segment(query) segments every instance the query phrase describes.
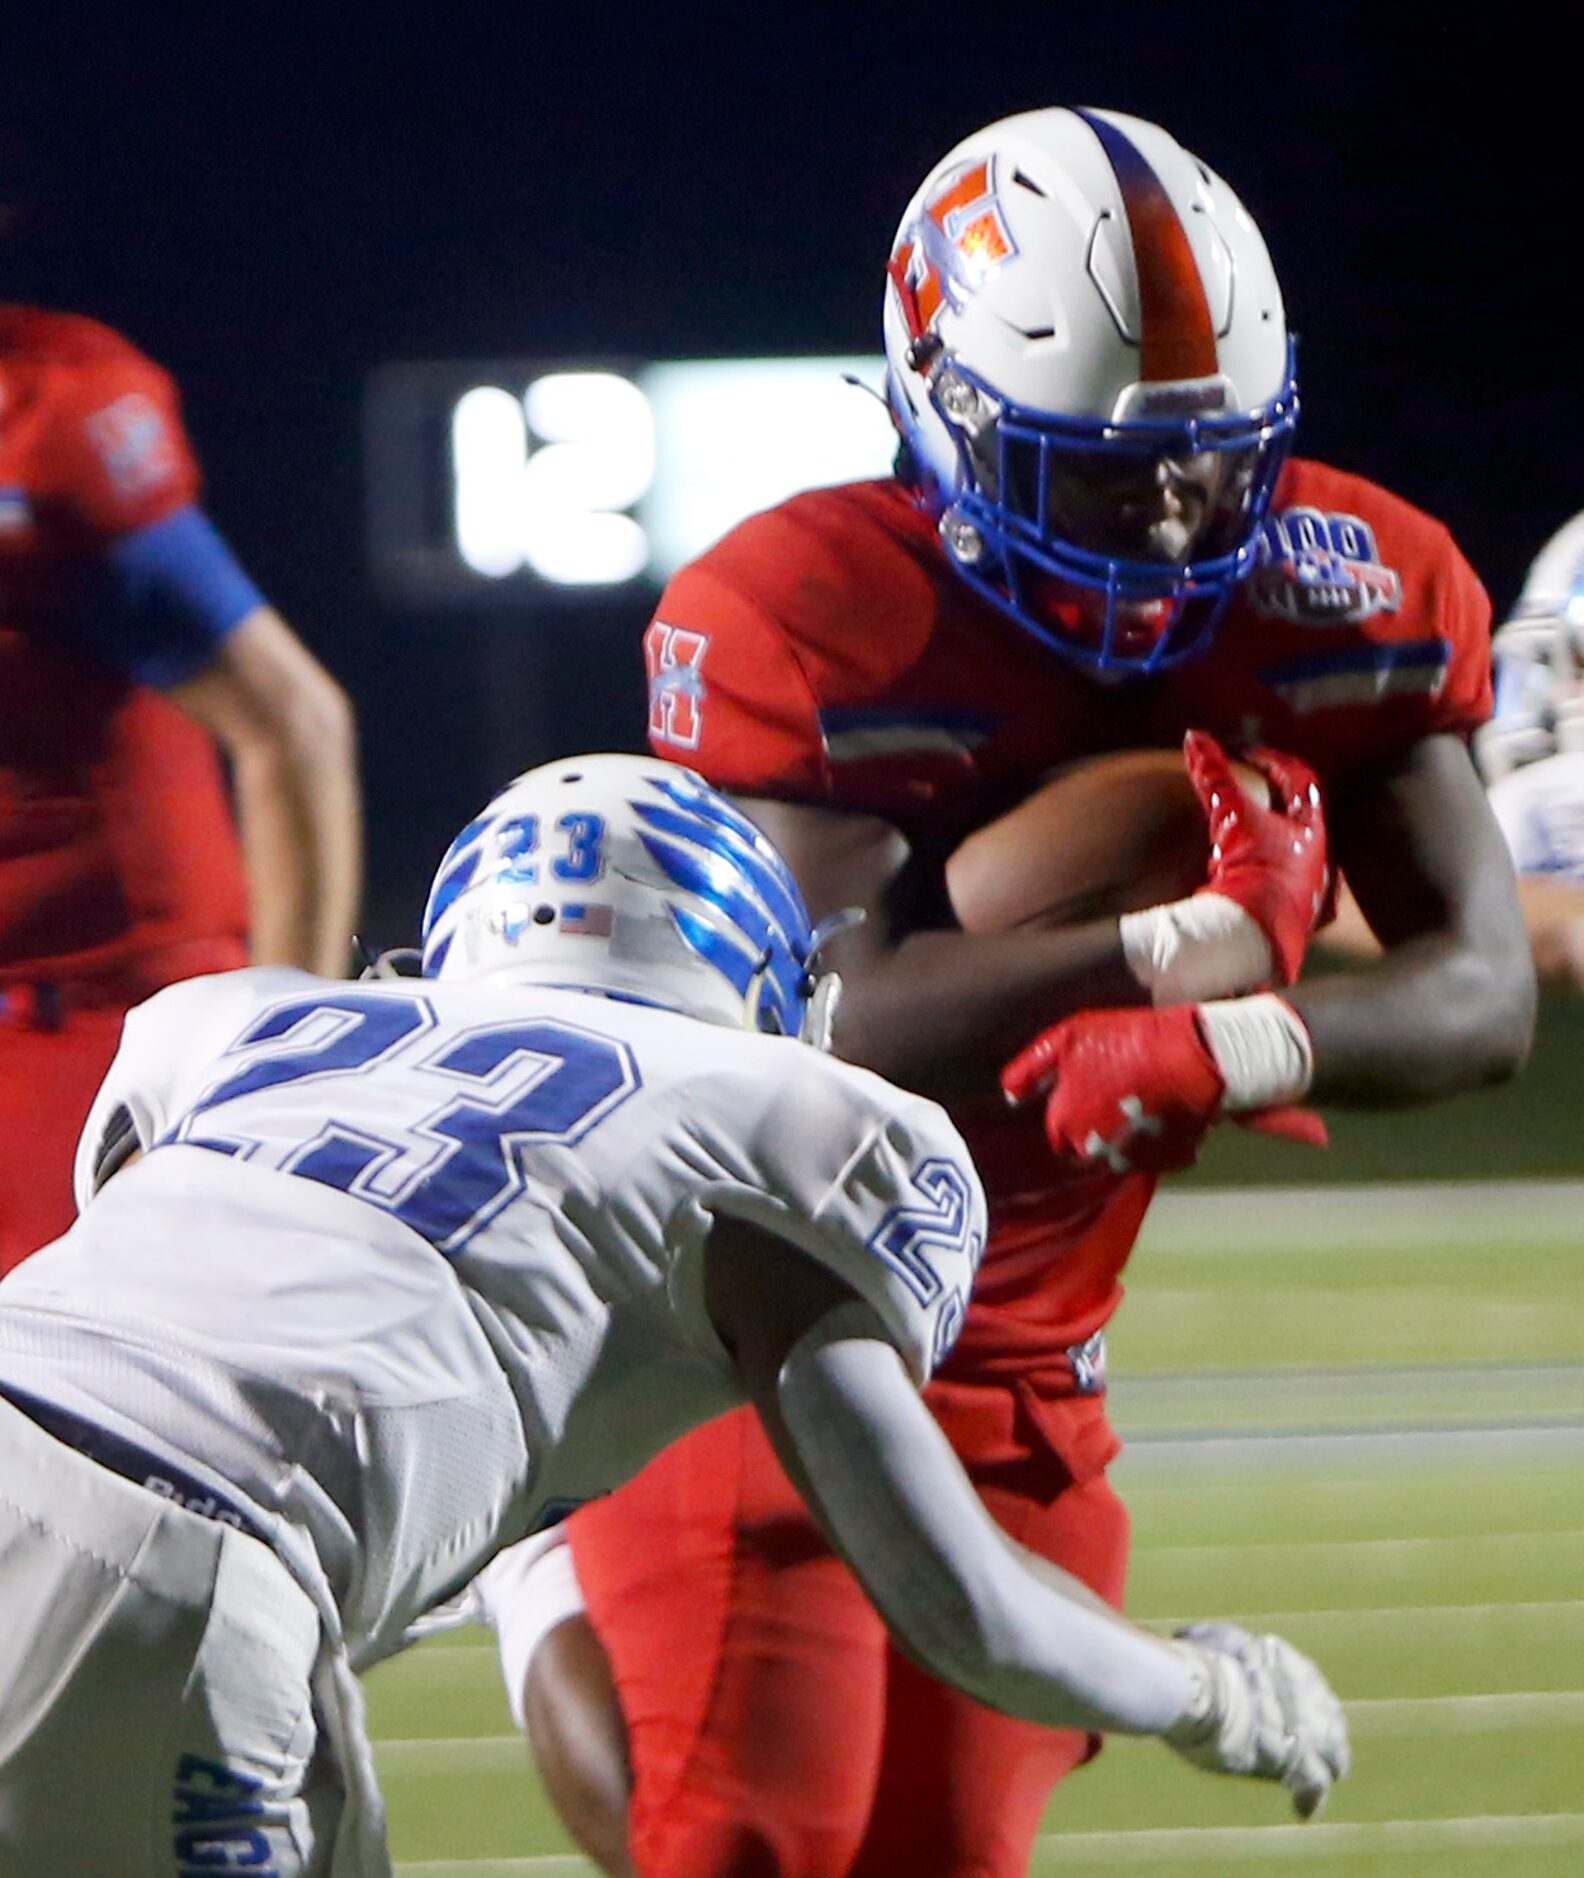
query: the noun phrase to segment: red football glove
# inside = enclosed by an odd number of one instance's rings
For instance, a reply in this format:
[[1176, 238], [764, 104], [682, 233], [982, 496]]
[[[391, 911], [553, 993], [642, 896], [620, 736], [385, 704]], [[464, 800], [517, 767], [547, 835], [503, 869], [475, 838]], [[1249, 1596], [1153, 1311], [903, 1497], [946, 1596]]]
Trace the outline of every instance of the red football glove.
[[1002, 1070], [1001, 1083], [1008, 1100], [1016, 1104], [1049, 1091], [1045, 1120], [1046, 1134], [1057, 1155], [1084, 1168], [1161, 1173], [1191, 1165], [1218, 1112], [1226, 1085], [1199, 1030], [1195, 1006], [1181, 1005], [1161, 1010], [1137, 1009], [1086, 1013], [1067, 1019], [1041, 1034]]
[[[1220, 1119], [1225, 1082], [1202, 1033], [1194, 1004], [1161, 1009], [1104, 1010], [1072, 1016], [1044, 1032], [1007, 1064], [1001, 1075], [1002, 1090], [1014, 1105], [1046, 1093], [1045, 1129], [1052, 1147], [1060, 1158], [1088, 1171], [1168, 1173], [1193, 1164], [1208, 1130]], [[1232, 1118], [1258, 1130], [1316, 1146], [1326, 1145], [1324, 1123], [1310, 1111], [1283, 1105]]]
[[1328, 881], [1327, 840], [1317, 779], [1303, 761], [1267, 747], [1240, 752], [1240, 759], [1260, 771], [1271, 785], [1272, 808], [1255, 804], [1239, 785], [1223, 748], [1205, 732], [1189, 731], [1183, 740], [1187, 772], [1207, 816], [1212, 847], [1206, 891], [1225, 896], [1244, 908], [1265, 933], [1280, 980], [1290, 985], [1297, 979], [1308, 942], [1324, 907]]

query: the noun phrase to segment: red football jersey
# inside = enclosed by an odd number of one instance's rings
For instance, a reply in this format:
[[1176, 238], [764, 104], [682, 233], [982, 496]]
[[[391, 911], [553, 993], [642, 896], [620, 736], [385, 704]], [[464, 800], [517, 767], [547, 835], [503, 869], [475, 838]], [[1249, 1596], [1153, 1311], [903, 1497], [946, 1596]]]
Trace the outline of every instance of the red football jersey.
[[[1469, 734], [1490, 712], [1489, 602], [1443, 526], [1364, 479], [1298, 459], [1282, 471], [1256, 570], [1239, 588], [1207, 653], [1168, 675], [1107, 685], [1087, 678], [971, 591], [952, 571], [928, 518], [897, 482], [868, 482], [805, 494], [743, 524], [671, 580], [646, 636], [652, 747], [736, 794], [770, 796], [881, 815], [923, 850], [945, 856], [965, 834], [1029, 791], [1051, 767], [1099, 750], [1175, 743], [1191, 725], [1242, 741], [1266, 741], [1306, 758], [1329, 784], [1435, 730]], [[1153, 1186], [1143, 1175], [1059, 1177], [1036, 1114], [1012, 1115], [989, 1097], [960, 1115], [990, 1196], [992, 1237], [955, 1364], [1030, 1363], [1090, 1336], [1117, 1307], [1120, 1275]]]
[[193, 502], [199, 481], [171, 379], [117, 335], [87, 318], [0, 306], [0, 983], [95, 980], [116, 996], [138, 997], [177, 977], [245, 962], [246, 888], [220, 766], [209, 738], [174, 705], [111, 667], [74, 638], [74, 622], [104, 600], [105, 556], [117, 540]]

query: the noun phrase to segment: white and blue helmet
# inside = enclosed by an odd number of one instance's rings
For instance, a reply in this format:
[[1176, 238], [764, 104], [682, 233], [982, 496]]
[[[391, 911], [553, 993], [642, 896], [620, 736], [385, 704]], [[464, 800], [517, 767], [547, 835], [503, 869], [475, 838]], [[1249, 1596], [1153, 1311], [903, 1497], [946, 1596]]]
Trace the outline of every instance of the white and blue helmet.
[[440, 979], [489, 979], [581, 990], [653, 1004], [711, 1022], [826, 1043], [836, 979], [815, 980], [814, 961], [821, 941], [840, 919], [813, 930], [797, 883], [775, 847], [749, 819], [691, 770], [649, 757], [600, 753], [552, 762], [520, 775], [456, 836], [436, 873], [421, 929], [424, 976]]

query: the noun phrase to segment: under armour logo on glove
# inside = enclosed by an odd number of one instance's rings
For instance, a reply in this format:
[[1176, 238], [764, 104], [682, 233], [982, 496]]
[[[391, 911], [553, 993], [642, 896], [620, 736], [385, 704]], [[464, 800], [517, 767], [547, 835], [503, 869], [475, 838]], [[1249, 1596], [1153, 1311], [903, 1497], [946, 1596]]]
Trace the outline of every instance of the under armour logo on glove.
[[1159, 1173], [1189, 1166], [1218, 1115], [1226, 1084], [1202, 1036], [1194, 1005], [1166, 1009], [1110, 1010], [1076, 1015], [1046, 1031], [1007, 1065], [1000, 1080], [1008, 1100], [1015, 1104], [1046, 1096], [1045, 1128], [1052, 1148], [1061, 1158], [1083, 1169]]
[[1118, 1107], [1126, 1125], [1116, 1136], [1109, 1138], [1092, 1129], [1082, 1144], [1085, 1157], [1092, 1162], [1103, 1161], [1116, 1173], [1132, 1172], [1133, 1163], [1128, 1157], [1127, 1151], [1136, 1136], [1157, 1137], [1163, 1133], [1164, 1124], [1146, 1111], [1140, 1098], [1134, 1093], [1120, 1099]]

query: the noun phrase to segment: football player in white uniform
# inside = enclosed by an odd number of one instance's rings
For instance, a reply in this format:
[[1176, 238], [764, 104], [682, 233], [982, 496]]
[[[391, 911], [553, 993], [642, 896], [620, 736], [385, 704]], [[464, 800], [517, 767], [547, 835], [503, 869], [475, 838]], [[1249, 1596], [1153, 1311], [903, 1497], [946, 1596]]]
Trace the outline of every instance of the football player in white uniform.
[[954, 1339], [983, 1238], [983, 1196], [962, 1144], [940, 1109], [805, 1045], [829, 995], [810, 973], [818, 944], [788, 870], [754, 826], [686, 770], [609, 755], [556, 763], [521, 777], [460, 834], [440, 867], [425, 920], [424, 978], [345, 984], [273, 967], [181, 983], [134, 1011], [78, 1153], [79, 1223], [0, 1285], [0, 1870], [59, 1878], [388, 1873], [388, 1853], [354, 1677], [510, 1541], [628, 1476], [681, 1431], [746, 1398], [899, 1638], [930, 1669], [1006, 1710], [1057, 1725], [1159, 1734], [1200, 1765], [1282, 1781], [1307, 1814], [1348, 1764], [1344, 1718], [1319, 1670], [1281, 1641], [1214, 1625], [1169, 1641], [1135, 1627], [994, 1527], [914, 1391]]
[[1476, 746], [1493, 810], [1505, 836], [1519, 874], [1520, 898], [1541, 975], [1584, 989], [1584, 514], [1579, 514], [1553, 535], [1532, 564], [1514, 611], [1495, 636], [1496, 710]]
[[[1475, 736], [1475, 753], [1492, 810], [1516, 870], [1518, 895], [1537, 970], [1543, 981], [1584, 992], [1584, 515], [1574, 516], [1548, 541], [1532, 563], [1516, 606], [1494, 636], [1495, 706], [1492, 717]], [[1349, 894], [1343, 890], [1335, 921], [1318, 935], [1322, 946], [1351, 952], [1376, 953], [1380, 947]]]

